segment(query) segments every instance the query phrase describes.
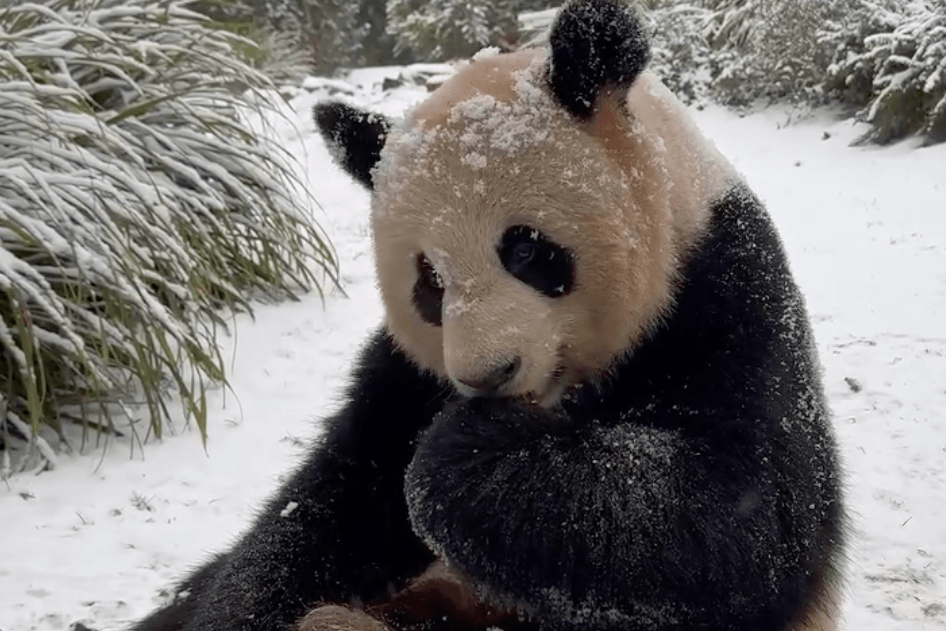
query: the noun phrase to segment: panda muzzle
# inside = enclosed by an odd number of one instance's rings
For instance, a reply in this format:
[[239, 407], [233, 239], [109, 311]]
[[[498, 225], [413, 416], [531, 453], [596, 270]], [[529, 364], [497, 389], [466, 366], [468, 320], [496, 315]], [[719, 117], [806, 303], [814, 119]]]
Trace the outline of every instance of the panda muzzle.
[[494, 364], [479, 374], [470, 374], [459, 376], [451, 375], [461, 394], [468, 397], [495, 397], [504, 395], [504, 386], [514, 381], [522, 366], [521, 357], [517, 356], [510, 360]]

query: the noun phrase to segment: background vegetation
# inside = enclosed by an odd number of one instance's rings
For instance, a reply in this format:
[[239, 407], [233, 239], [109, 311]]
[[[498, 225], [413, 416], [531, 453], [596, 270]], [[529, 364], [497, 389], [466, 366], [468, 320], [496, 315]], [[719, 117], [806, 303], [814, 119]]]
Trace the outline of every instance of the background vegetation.
[[114, 431], [113, 414], [147, 414], [146, 427], [157, 436], [173, 414], [165, 404], [169, 387], [182, 399], [184, 415], [204, 431], [205, 387], [224, 380], [224, 365], [215, 345], [215, 333], [225, 322], [226, 309], [248, 309], [251, 297], [284, 297], [335, 277], [333, 251], [310, 214], [308, 197], [294, 180], [286, 157], [248, 123], [274, 106], [271, 80], [245, 62], [255, 44], [214, 23], [182, 2], [162, 0], [58, 0], [41, 3], [15, 3], [0, 7], [0, 454], [0, 471], [8, 473], [52, 460], [49, 435], [62, 440], [66, 426], [76, 423], [102, 437]]
[[711, 99], [737, 107], [759, 102], [787, 101], [804, 105], [840, 104], [873, 127], [862, 141], [885, 143], [918, 133], [931, 143], [946, 141], [946, 0], [700, 0], [693, 2], [654, 0], [648, 2], [655, 41], [655, 70], [679, 93], [690, 100]]
[[[838, 102], [874, 127], [864, 140], [885, 143], [919, 132], [931, 143], [946, 140], [946, 0], [639, 0], [651, 20], [655, 52], [654, 68], [681, 97], [691, 102], [710, 99], [738, 108], [761, 100], [817, 105]], [[516, 18], [520, 13], [562, 4], [556, 1], [500, 0], [491, 3], [481, 0], [362, 0], [357, 4], [362, 16], [371, 14], [373, 22], [357, 19], [346, 38], [364, 49], [367, 34], [387, 33], [386, 50], [377, 49], [370, 63], [397, 61], [438, 61], [466, 57], [487, 44], [507, 48], [535, 34], [520, 32]], [[308, 5], [332, 14], [332, 0], [308, 0]]]
[[[819, 105], [833, 100], [874, 126], [866, 141], [885, 143], [919, 132], [930, 142], [941, 142], [946, 134], [946, 0], [636, 0], [648, 11], [655, 43], [655, 70], [688, 102], [710, 99], [738, 108], [760, 100]], [[241, 15], [292, 36], [295, 43], [308, 51], [319, 72], [328, 73], [343, 67], [465, 58], [489, 44], [508, 50], [535, 33], [521, 33], [519, 14], [561, 4], [559, 0], [357, 0], [249, 0]]]

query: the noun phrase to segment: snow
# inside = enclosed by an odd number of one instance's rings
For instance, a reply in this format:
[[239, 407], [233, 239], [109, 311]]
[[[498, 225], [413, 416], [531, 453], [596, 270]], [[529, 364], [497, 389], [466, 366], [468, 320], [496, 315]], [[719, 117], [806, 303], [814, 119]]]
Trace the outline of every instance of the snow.
[[483, 48], [477, 52], [471, 57], [471, 61], [476, 61], [489, 58], [497, 55], [501, 53], [501, 49], [495, 46], [488, 46]]
[[[844, 607], [846, 631], [916, 631], [946, 627], [946, 186], [942, 177], [946, 145], [919, 149], [913, 141], [885, 148], [847, 146], [866, 129], [823, 112], [786, 126], [793, 113], [772, 109], [741, 117], [717, 107], [693, 113], [700, 125], [767, 203], [780, 229], [811, 314], [848, 477], [849, 503], [853, 519], [849, 595]], [[0, 630], [5, 631], [61, 630], [78, 621], [98, 630], [123, 629], [160, 603], [159, 592], [195, 564], [233, 540], [318, 431], [318, 420], [334, 410], [354, 353], [382, 316], [368, 236], [368, 195], [335, 168], [313, 127], [310, 106], [340, 86], [312, 79], [292, 99], [297, 114], [273, 121], [271, 132], [299, 162], [323, 210], [318, 215], [340, 254], [343, 290], [280, 305], [257, 305], [255, 318], [238, 316], [222, 351], [231, 359], [231, 387], [208, 394], [208, 442], [205, 450], [195, 429], [179, 427], [176, 435], [140, 447], [137, 434], [88, 441], [84, 455], [60, 454], [55, 471], [12, 477], [0, 492]], [[424, 87], [409, 84], [386, 93], [376, 89], [385, 76], [397, 77], [407, 69], [361, 70], [350, 76], [345, 98], [393, 116], [425, 95]]]

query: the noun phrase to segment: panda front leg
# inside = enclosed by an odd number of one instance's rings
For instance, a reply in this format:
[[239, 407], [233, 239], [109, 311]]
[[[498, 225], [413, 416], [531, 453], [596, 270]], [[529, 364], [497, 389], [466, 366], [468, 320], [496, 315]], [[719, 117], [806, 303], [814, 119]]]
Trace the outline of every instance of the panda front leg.
[[322, 603], [356, 606], [385, 597], [422, 572], [434, 558], [410, 527], [403, 495], [404, 470], [413, 456], [416, 436], [443, 405], [445, 389], [434, 379], [422, 375], [398, 352], [384, 332], [378, 332], [363, 350], [342, 410], [331, 420], [317, 447], [268, 502], [251, 528], [240, 538], [233, 548], [198, 570], [178, 588], [174, 602], [137, 624], [137, 631], [198, 630], [202, 631], [245, 630], [275, 631], [291, 628], [311, 606]]
[[[807, 568], [796, 561], [804, 542], [784, 541], [780, 512], [767, 477], [769, 453], [760, 439], [742, 434], [710, 447], [701, 439], [625, 420], [608, 422], [570, 419], [539, 408], [526, 408], [502, 401], [473, 400], [448, 406], [422, 438], [406, 479], [406, 492], [412, 524], [438, 555], [512, 600], [547, 629], [594, 630], [676, 630], [681, 629], [784, 630], [806, 598]], [[710, 411], [703, 411], [705, 423], [717, 422]], [[692, 421], [694, 412], [678, 410]]]

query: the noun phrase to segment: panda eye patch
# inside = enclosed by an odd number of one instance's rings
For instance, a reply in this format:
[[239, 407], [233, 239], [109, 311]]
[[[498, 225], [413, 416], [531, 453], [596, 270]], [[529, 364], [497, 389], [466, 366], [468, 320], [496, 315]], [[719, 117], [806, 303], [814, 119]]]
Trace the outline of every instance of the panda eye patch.
[[421, 253], [416, 256], [416, 266], [419, 274], [412, 293], [412, 301], [419, 314], [424, 321], [435, 326], [442, 326], [442, 307], [444, 288], [442, 280], [439, 274], [425, 255]]
[[572, 254], [565, 248], [552, 241], [538, 230], [529, 226], [521, 225], [511, 227], [503, 234], [497, 251], [503, 267], [514, 277], [545, 295], [551, 297], [559, 297], [567, 294], [572, 290], [574, 282], [574, 263]]

